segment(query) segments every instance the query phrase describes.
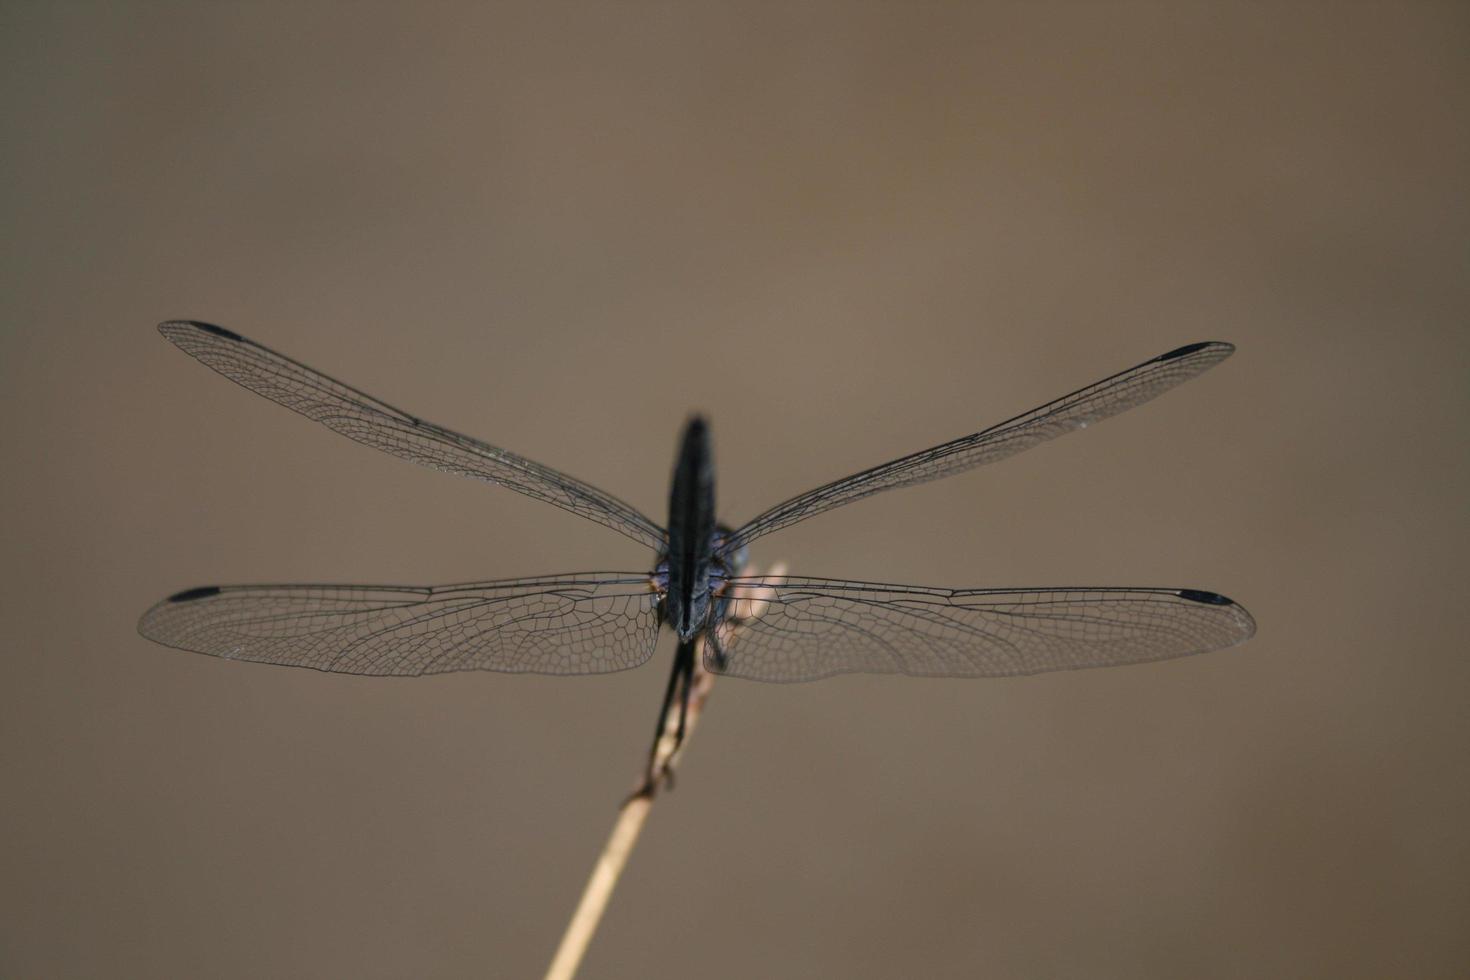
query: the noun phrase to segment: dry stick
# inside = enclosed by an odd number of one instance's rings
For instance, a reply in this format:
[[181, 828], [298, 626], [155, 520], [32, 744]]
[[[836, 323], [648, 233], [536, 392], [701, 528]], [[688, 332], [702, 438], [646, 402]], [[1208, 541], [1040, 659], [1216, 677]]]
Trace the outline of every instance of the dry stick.
[[[670, 773], [684, 746], [676, 743], [679, 711], [670, 709], [664, 720], [664, 727], [655, 751], [652, 773], [656, 781], [647, 792], [637, 792], [624, 803], [614, 827], [601, 853], [545, 976], [545, 980], [572, 980], [606, 909], [608, 902], [643, 827], [657, 792], [657, 781]], [[703, 644], [702, 638], [696, 653], [684, 738], [685, 745], [693, 733], [712, 686], [713, 676], [703, 667]], [[763, 601], [758, 600], [739, 600], [744, 605], [736, 611], [738, 619], [756, 619], [764, 608]], [[771, 568], [771, 577], [785, 575], [784, 564]]]
[[[676, 703], [667, 714], [651, 769], [655, 783], [645, 792], [638, 791], [623, 804], [614, 827], [597, 861], [546, 975], [546, 980], [572, 980], [592, 938], [649, 813], [657, 791], [657, 781], [672, 769], [674, 758], [674, 740], [678, 722], [678, 711]], [[695, 658], [695, 676], [686, 721], [685, 740], [692, 735], [712, 682], [712, 676], [702, 668], [702, 641]]]

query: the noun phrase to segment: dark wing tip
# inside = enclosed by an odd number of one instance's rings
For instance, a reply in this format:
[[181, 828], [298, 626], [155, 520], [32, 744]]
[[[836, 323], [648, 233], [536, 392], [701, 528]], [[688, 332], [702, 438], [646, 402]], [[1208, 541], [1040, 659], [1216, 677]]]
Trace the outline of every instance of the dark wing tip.
[[166, 335], [180, 327], [188, 327], [200, 330], [233, 341], [243, 341], [244, 339], [241, 335], [222, 327], [201, 321], [185, 320], [164, 321], [158, 325], [160, 331]]
[[1178, 596], [1184, 599], [1205, 604], [1222, 606], [1229, 605], [1236, 605], [1233, 600], [1225, 596], [1211, 591], [1188, 589], [1181, 589], [1177, 591]]
[[1172, 360], [1182, 357], [1210, 348], [1218, 349], [1227, 355], [1235, 350], [1234, 345], [1225, 342], [1215, 341], [1205, 341], [1185, 345], [1158, 356], [1154, 361], [1163, 362]]
[[201, 586], [182, 591], [169, 596], [166, 601], [172, 603], [181, 603], [209, 597], [217, 595], [221, 592], [221, 588], [217, 586]]

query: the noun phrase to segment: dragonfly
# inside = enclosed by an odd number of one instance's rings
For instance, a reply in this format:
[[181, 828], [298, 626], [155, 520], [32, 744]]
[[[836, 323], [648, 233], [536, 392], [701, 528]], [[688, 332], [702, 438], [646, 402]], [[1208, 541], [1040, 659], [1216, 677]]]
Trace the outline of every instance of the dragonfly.
[[711, 426], [699, 415], [684, 424], [671, 482], [666, 527], [600, 489], [530, 459], [413, 416], [228, 329], [199, 321], [175, 320], [157, 328], [176, 347], [238, 384], [366, 446], [433, 468], [509, 488], [619, 532], [652, 551], [651, 567], [635, 571], [590, 572], [434, 586], [319, 584], [209, 585], [178, 591], [145, 611], [137, 628], [144, 637], [170, 647], [226, 658], [357, 675], [424, 675], [470, 670], [566, 675], [602, 674], [640, 666], [652, 658], [661, 629], [671, 629], [678, 641], [642, 792], [650, 794], [670, 772], [656, 770], [661, 735], [673, 729], [675, 752], [683, 739], [695, 672], [772, 682], [807, 681], [854, 672], [932, 677], [1000, 677], [1158, 661], [1223, 649], [1251, 638], [1256, 623], [1242, 606], [1214, 590], [1151, 587], [940, 588], [828, 578], [746, 574], [750, 544], [771, 533], [885, 490], [917, 485], [997, 461], [1142, 404], [1219, 364], [1235, 350], [1228, 342], [1199, 342], [1176, 348], [1006, 421], [825, 484], [778, 504], [738, 527], [717, 521]]

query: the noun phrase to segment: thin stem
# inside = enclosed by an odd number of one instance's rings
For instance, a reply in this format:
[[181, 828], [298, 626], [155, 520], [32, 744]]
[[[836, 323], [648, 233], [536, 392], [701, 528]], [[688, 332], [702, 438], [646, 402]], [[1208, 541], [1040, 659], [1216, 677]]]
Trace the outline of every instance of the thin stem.
[[[545, 980], [572, 980], [589, 945], [651, 809], [661, 778], [649, 782], [645, 773], [638, 790], [624, 802], [612, 831], [601, 853], [545, 976]], [[692, 736], [713, 683], [713, 676], [703, 666], [703, 641], [697, 647], [683, 743], [677, 741], [679, 713], [674, 703], [666, 713], [654, 755], [653, 774], [660, 778], [669, 774]], [[757, 618], [761, 609], [750, 604], [738, 611], [740, 619]], [[771, 576], [785, 575], [784, 564], [771, 568]]]
[[[683, 747], [676, 745], [679, 711], [676, 701], [666, 713], [663, 728], [655, 750], [653, 772], [656, 776], [651, 783], [640, 783], [641, 788], [628, 798], [621, 808], [615, 825], [601, 853], [545, 976], [546, 980], [572, 980], [604, 913], [619, 878], [634, 847], [655, 799], [660, 778], [670, 772]], [[712, 685], [713, 676], [703, 669], [702, 656], [696, 656], [693, 684], [685, 725], [684, 739], [686, 744], [695, 727]], [[702, 642], [695, 654], [702, 654]]]
[[576, 910], [566, 930], [546, 975], [546, 980], [572, 980], [596, 930], [607, 904], [651, 808], [654, 796], [639, 794], [630, 798], [620, 810], [619, 817], [586, 885]]

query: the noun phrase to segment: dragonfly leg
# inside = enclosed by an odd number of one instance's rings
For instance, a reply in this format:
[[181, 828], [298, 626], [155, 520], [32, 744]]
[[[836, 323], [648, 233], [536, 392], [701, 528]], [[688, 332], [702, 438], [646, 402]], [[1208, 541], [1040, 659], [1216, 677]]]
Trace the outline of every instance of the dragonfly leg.
[[[644, 780], [630, 797], [651, 796], [663, 785], [673, 787], [673, 774], [668, 763], [682, 743], [686, 730], [688, 707], [692, 689], [693, 661], [694, 644], [681, 642], [675, 658], [659, 713]], [[671, 713], [677, 700], [678, 716], [673, 745], [660, 763], [660, 750], [667, 732]]]
[[692, 693], [694, 664], [691, 645], [691, 655], [684, 658], [684, 666], [678, 699], [679, 709], [673, 744], [665, 764], [665, 777], [669, 788], [673, 789], [674, 774], [668, 763], [681, 748], [686, 734], [689, 705]]

